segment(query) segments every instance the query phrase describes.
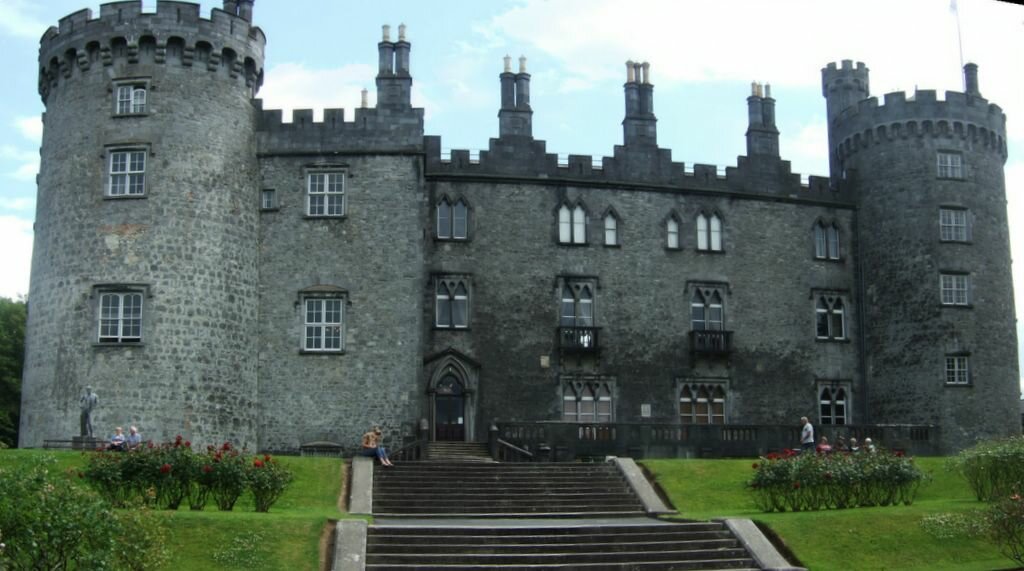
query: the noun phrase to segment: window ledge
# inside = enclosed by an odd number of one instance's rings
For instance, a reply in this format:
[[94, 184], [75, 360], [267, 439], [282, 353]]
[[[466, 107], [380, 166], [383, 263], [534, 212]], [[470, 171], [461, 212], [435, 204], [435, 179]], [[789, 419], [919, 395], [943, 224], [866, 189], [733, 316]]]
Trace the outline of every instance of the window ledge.
[[572, 247], [574, 248], [579, 247], [588, 247], [590, 243], [584, 242], [585, 243], [563, 242], [557, 242], [557, 246]]
[[271, 207], [269, 208], [262, 208], [261, 207], [260, 212], [278, 212], [280, 209], [280, 207]]
[[453, 243], [466, 243], [471, 242], [471, 238], [447, 238], [434, 236], [434, 242]]
[[114, 195], [104, 194], [103, 199], [111, 201], [132, 200], [146, 199], [149, 195], [144, 193], [145, 194], [118, 195]]
[[939, 242], [943, 244], [954, 244], [971, 245], [974, 243], [969, 240], [950, 240], [940, 239]]
[[347, 215], [311, 215], [305, 214], [302, 218], [306, 220], [343, 220], [347, 218]]
[[469, 327], [449, 327], [433, 325], [432, 328], [433, 331], [446, 332], [467, 332], [472, 329]]
[[723, 255], [726, 253], [724, 249], [715, 250], [709, 249], [699, 249], [699, 248], [695, 250], [700, 254], [719, 255]]
[[850, 338], [828, 338], [816, 337], [815, 340], [818, 343], [831, 343], [848, 344], [852, 342]]
[[138, 118], [150, 116], [150, 112], [143, 112], [141, 113], [116, 113], [112, 114], [112, 119], [133, 118]]
[[965, 310], [969, 310], [974, 308], [973, 304], [946, 304], [940, 303], [940, 307], [943, 308]]
[[142, 348], [146, 346], [144, 342], [129, 342], [125, 343], [109, 342], [97, 342], [99, 341], [91, 343], [93, 347], [98, 349], [103, 348], [110, 348], [117, 349], [138, 347]]
[[936, 179], [938, 180], [947, 181], [962, 182], [966, 181], [966, 177], [949, 177], [937, 176]]
[[836, 258], [819, 257], [815, 256], [813, 261], [832, 263], [840, 264], [845, 263], [845, 258], [842, 257]]
[[347, 352], [343, 349], [341, 350], [323, 351], [307, 350], [303, 349], [299, 349], [298, 352], [301, 355], [309, 355], [334, 356], [343, 355]]
[[602, 244], [604, 248], [617, 249], [621, 249], [622, 245], [620, 243], [610, 244], [604, 243], [606, 244]]
[[685, 250], [681, 247], [676, 247], [664, 246], [663, 249], [668, 252], [681, 252]]
[[944, 386], [948, 388], [973, 388], [973, 383], [970, 382], [966, 383], [947, 383], [949, 382], [945, 383], [944, 382]]

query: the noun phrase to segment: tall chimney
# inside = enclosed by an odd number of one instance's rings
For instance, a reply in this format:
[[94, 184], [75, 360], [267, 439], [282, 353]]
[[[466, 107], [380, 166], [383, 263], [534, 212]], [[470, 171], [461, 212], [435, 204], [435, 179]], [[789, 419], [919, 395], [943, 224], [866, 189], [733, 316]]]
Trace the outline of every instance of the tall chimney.
[[501, 107], [499, 111], [499, 138], [504, 139], [511, 137], [532, 138], [532, 110], [530, 106], [529, 90], [530, 76], [527, 72], [525, 56], [520, 56], [518, 73], [512, 73], [512, 67], [511, 56], [505, 55], [503, 62], [503, 71], [500, 75], [501, 89]]
[[252, 22], [253, 14], [253, 8], [254, 0], [237, 0], [238, 12], [239, 17], [248, 22]]
[[981, 97], [978, 81], [978, 66], [973, 63], [966, 63], [963, 68], [964, 78], [965, 93], [972, 96]]

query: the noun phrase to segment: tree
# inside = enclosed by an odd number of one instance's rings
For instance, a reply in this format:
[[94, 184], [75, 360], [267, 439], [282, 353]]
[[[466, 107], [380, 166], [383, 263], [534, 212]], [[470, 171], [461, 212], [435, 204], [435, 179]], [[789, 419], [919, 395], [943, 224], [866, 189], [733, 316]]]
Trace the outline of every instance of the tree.
[[11, 447], [17, 446], [21, 389], [21, 381], [24, 358], [24, 346], [27, 306], [25, 300], [13, 300], [0, 296], [0, 448], [4, 444]]

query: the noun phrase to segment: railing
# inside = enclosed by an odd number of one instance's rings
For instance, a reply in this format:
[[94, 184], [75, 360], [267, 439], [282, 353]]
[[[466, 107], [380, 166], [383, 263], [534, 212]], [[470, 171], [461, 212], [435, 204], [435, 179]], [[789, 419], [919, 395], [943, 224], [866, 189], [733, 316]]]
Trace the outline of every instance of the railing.
[[576, 353], [593, 353], [599, 351], [599, 328], [592, 327], [568, 326], [558, 327], [560, 349], [565, 352]]
[[425, 455], [425, 448], [429, 441], [425, 439], [419, 439], [403, 446], [397, 450], [388, 453], [389, 458], [394, 461], [416, 461], [424, 459]]
[[[495, 427], [500, 438], [542, 459], [548, 455], [544, 451], [551, 449], [551, 460], [566, 461], [584, 457], [596, 457], [610, 455], [625, 455], [636, 457], [755, 457], [783, 449], [799, 447], [800, 427], [793, 425], [692, 425], [657, 423], [577, 423], [554, 421], [499, 422]], [[817, 436], [826, 436], [834, 443], [839, 437], [872, 438], [874, 444], [919, 455], [940, 454], [938, 427], [922, 425], [824, 425], [815, 427]]]
[[341, 457], [343, 454], [343, 447], [339, 444], [327, 441], [318, 441], [300, 445], [299, 450], [300, 456], [307, 457]]
[[690, 332], [690, 348], [691, 352], [696, 354], [727, 355], [732, 351], [732, 345], [731, 341], [732, 331], [712, 330], [695, 330]]

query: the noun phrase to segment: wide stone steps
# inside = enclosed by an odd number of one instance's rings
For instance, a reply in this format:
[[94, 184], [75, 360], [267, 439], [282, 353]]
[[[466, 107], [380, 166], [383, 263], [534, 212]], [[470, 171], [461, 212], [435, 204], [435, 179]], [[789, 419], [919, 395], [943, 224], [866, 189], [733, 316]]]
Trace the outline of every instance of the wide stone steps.
[[529, 464], [493, 464], [426, 461], [402, 463], [394, 467], [375, 466], [373, 476], [373, 512], [375, 516], [448, 517], [495, 517], [524, 516], [531, 517], [630, 516], [643, 514], [643, 506], [614, 464], [575, 464], [571, 463]]
[[464, 462], [475, 462], [492, 463], [487, 443], [461, 442], [431, 442], [426, 445], [424, 457], [426, 461], [437, 461], [444, 460]]
[[651, 569], [678, 570], [691, 569], [756, 569], [756, 565], [739, 543], [720, 522], [693, 524], [599, 525], [482, 528], [451, 526], [413, 526], [373, 525], [368, 528], [366, 548], [366, 569], [474, 570], [479, 569], [589, 569], [598, 570]]

